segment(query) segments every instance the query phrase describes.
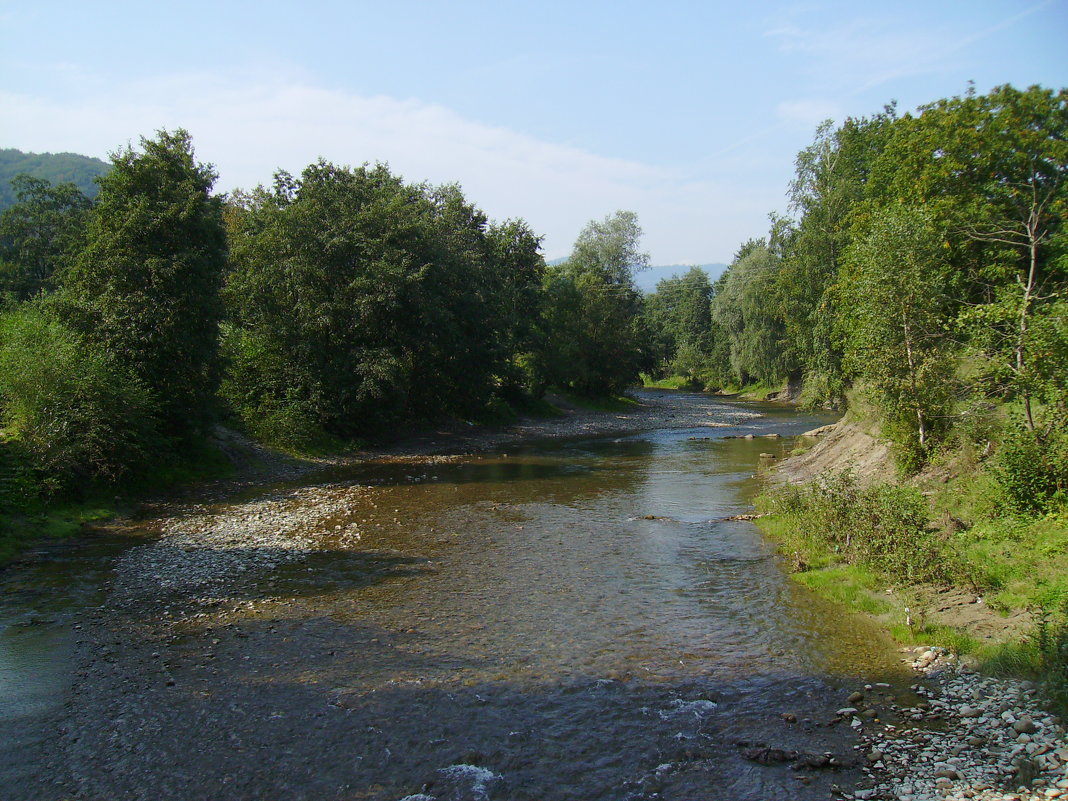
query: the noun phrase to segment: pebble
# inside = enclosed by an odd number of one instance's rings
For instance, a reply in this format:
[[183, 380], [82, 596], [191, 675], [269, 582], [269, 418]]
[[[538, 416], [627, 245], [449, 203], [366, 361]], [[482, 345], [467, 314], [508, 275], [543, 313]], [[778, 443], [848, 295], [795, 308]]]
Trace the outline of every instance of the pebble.
[[[926, 681], [911, 688], [925, 700], [904, 711], [906, 723], [896, 725], [874, 722], [860, 730], [861, 744], [856, 748], [867, 755], [869, 786], [855, 791], [852, 797], [881, 801], [963, 801], [1037, 801], [1041, 799], [1068, 798], [1068, 749], [1062, 724], [1041, 707], [1033, 683], [995, 679], [978, 674], [941, 648], [914, 649], [910, 663]], [[838, 711], [840, 717], [857, 712], [849, 708]]]

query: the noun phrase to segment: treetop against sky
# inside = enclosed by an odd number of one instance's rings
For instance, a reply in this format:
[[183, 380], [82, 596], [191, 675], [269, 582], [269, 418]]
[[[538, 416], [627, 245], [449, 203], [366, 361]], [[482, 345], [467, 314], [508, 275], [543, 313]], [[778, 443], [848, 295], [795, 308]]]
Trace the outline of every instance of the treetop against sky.
[[220, 190], [268, 183], [278, 167], [296, 172], [320, 156], [344, 164], [384, 161], [410, 181], [455, 182], [493, 218], [523, 217], [544, 236], [546, 257], [564, 256], [585, 222], [624, 207], [638, 212], [654, 263], [727, 262], [740, 241], [766, 232], [768, 211], [786, 211], [785, 191], [797, 152], [809, 143], [821, 119], [875, 114], [893, 99], [902, 111], [974, 88], [982, 93], [999, 84], [1061, 86], [1068, 83], [1063, 37], [1068, 28], [1068, 2], [1003, 0], [931, 3], [768, 2], [749, 9], [730, 2], [422, 2], [310, 2], [299, 5], [240, 2], [81, 3], [44, 1], [32, 4], [0, 2], [0, 146], [101, 156], [162, 127], [190, 130], [200, 158], [217, 165]]

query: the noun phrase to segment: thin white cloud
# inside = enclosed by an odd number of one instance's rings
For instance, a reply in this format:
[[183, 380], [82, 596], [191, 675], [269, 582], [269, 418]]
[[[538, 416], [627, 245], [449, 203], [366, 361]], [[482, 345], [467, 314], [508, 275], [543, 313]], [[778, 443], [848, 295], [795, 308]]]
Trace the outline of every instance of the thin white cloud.
[[839, 89], [860, 84], [871, 86], [899, 77], [926, 74], [940, 69], [940, 60], [944, 51], [944, 36], [940, 32], [929, 29], [904, 30], [888, 25], [883, 20], [859, 18], [834, 26], [805, 27], [794, 24], [782, 25], [764, 32], [766, 36], [777, 41], [779, 51], [804, 58], [803, 67], [824, 86]]
[[785, 122], [810, 131], [826, 119], [841, 121], [843, 116], [843, 111], [839, 103], [819, 98], [811, 98], [780, 102], [777, 106], [776, 111], [777, 117]]
[[884, 15], [852, 18], [837, 25], [827, 25], [822, 18], [818, 24], [806, 25], [796, 20], [819, 13], [818, 9], [802, 6], [790, 10], [791, 20], [765, 30], [764, 36], [777, 42], [779, 51], [802, 59], [801, 68], [827, 92], [843, 98], [856, 96], [868, 90], [899, 79], [947, 72], [957, 67], [956, 54], [1004, 29], [1008, 28], [1060, 0], [1042, 0], [984, 28], [970, 32], [963, 26], [935, 28], [922, 19], [911, 25], [896, 13], [888, 12]]
[[381, 96], [369, 97], [317, 86], [302, 78], [242, 75], [177, 75], [104, 88], [91, 76], [84, 76], [71, 101], [40, 98], [14, 92], [0, 92], [0, 137], [6, 146], [35, 151], [71, 151], [100, 156], [162, 128], [184, 127], [192, 134], [199, 159], [215, 164], [223, 190], [269, 182], [278, 167], [296, 173], [319, 157], [345, 164], [384, 161], [409, 181], [460, 182], [468, 197], [494, 218], [523, 217], [545, 238], [547, 256], [565, 255], [584, 222], [624, 208], [637, 211], [646, 231], [646, 245], [658, 262], [697, 262], [722, 260], [740, 240], [762, 231], [767, 209], [776, 203], [750, 188], [720, 185], [649, 164], [598, 155], [575, 147], [543, 141], [518, 132], [469, 120], [442, 106]]

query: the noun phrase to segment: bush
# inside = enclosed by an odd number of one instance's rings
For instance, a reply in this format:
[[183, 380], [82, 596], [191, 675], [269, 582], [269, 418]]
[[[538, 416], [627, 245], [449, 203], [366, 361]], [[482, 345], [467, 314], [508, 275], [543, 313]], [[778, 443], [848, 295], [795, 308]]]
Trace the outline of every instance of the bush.
[[879, 483], [863, 486], [849, 470], [829, 475], [809, 485], [783, 488], [765, 500], [765, 507], [786, 517], [785, 525], [797, 531], [793, 538], [799, 550], [798, 557], [806, 562], [825, 561], [817, 551], [825, 549], [844, 562], [868, 565], [893, 580], [912, 581], [929, 581], [944, 579], [948, 570], [941, 545], [928, 530], [928, 505], [922, 494], [914, 488]]
[[993, 467], [993, 472], [1002, 488], [1013, 511], [1024, 514], [1042, 514], [1062, 508], [1068, 503], [1068, 431], [1055, 429], [1041, 440], [1036, 434], [1019, 425], [1009, 429], [997, 452]]
[[113, 482], [153, 459], [163, 444], [157, 432], [154, 400], [146, 388], [119, 365], [113, 357], [87, 344], [39, 306], [28, 304], [0, 317], [0, 394], [3, 398], [5, 425], [28, 454], [35, 467], [65, 483], [75, 478], [90, 478]]

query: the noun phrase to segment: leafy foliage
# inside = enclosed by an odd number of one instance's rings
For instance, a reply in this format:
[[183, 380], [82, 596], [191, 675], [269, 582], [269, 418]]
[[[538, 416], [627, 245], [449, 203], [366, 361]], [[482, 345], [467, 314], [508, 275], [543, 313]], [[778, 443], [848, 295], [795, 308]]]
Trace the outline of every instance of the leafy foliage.
[[44, 291], [51, 291], [83, 245], [84, 230], [91, 200], [76, 186], [70, 183], [53, 186], [44, 180], [22, 175], [11, 181], [18, 201], [0, 214], [0, 290], [11, 300], [20, 301], [29, 299]]
[[92, 199], [97, 193], [96, 179], [109, 171], [111, 165], [99, 159], [71, 153], [29, 153], [10, 148], [0, 149], [0, 211], [18, 202], [16, 188], [11, 187], [13, 180], [24, 175], [52, 184], [70, 183], [75, 185], [81, 193]]
[[100, 180], [101, 194], [89, 214], [85, 245], [67, 274], [61, 295], [65, 319], [95, 348], [112, 353], [155, 397], [163, 433], [181, 438], [203, 428], [209, 419], [218, 378], [218, 322], [222, 312], [219, 291], [227, 249], [221, 201], [210, 194], [215, 177], [212, 167], [196, 163], [189, 134], [180, 129], [173, 133], [162, 131], [155, 140], [141, 139], [142, 153], [129, 148], [114, 155], [112, 170]]
[[281, 173], [272, 192], [260, 191], [244, 200], [231, 221], [233, 269], [225, 289], [235, 323], [227, 336], [231, 370], [224, 388], [228, 399], [254, 428], [266, 420], [287, 420], [289, 431], [314, 425], [334, 435], [350, 436], [414, 418], [430, 418], [445, 413], [469, 414], [482, 407], [501, 383], [522, 383], [519, 355], [535, 346], [536, 293], [542, 270], [538, 239], [521, 220], [495, 226], [454, 187], [409, 186], [382, 165], [349, 169], [322, 162], [309, 166], [298, 180]]
[[949, 573], [950, 567], [939, 543], [927, 529], [929, 509], [925, 499], [916, 488], [881, 483], [862, 485], [851, 472], [829, 474], [816, 482], [802, 487], [785, 487], [762, 500], [764, 507], [784, 516], [786, 528], [794, 534], [786, 546], [801, 564], [824, 564], [838, 562], [867, 565], [892, 580], [914, 582], [944, 579]]
[[643, 349], [646, 338], [642, 329], [641, 296], [633, 281], [634, 272], [648, 265], [648, 255], [640, 251], [641, 229], [633, 212], [619, 211], [602, 221], [593, 221], [583, 229], [568, 260], [547, 272], [544, 286], [545, 296], [544, 326], [548, 335], [544, 364], [546, 380], [585, 395], [612, 395], [637, 380], [639, 371], [652, 361]]
[[781, 258], [764, 243], [751, 241], [742, 248], [726, 273], [717, 281], [711, 311], [712, 318], [727, 339], [730, 371], [740, 386], [756, 381], [771, 384], [779, 383], [789, 375], [794, 366], [783, 346], [784, 326], [772, 311], [770, 301], [774, 283], [781, 265]]
[[871, 388], [884, 419], [884, 430], [901, 449], [901, 461], [906, 468], [920, 467], [937, 436], [947, 428], [952, 396], [952, 371], [945, 324], [947, 304], [942, 249], [944, 238], [927, 212], [906, 207], [887, 207], [867, 223], [865, 232], [846, 251], [842, 282], [842, 325], [849, 369]]
[[0, 392], [4, 406], [4, 422], [45, 478], [54, 477], [65, 483], [86, 478], [114, 482], [156, 458], [160, 442], [156, 432], [156, 411], [151, 393], [118, 359], [76, 335], [40, 306], [27, 305], [0, 318]]

